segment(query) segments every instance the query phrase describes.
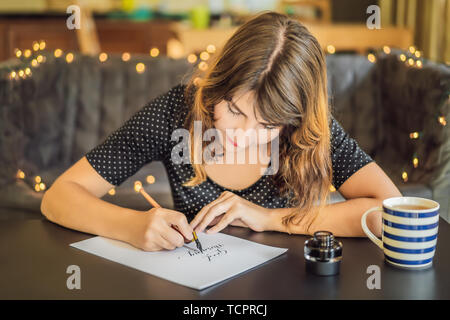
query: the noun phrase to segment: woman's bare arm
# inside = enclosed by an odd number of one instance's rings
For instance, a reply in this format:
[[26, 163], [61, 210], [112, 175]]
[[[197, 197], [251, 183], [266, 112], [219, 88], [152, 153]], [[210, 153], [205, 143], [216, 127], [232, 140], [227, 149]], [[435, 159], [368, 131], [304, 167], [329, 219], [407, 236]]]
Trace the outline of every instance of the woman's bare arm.
[[[330, 204], [325, 207], [311, 225], [309, 231], [304, 224], [290, 227], [291, 232], [299, 234], [312, 234], [318, 230], [325, 230], [330, 231], [337, 236], [350, 237], [356, 237], [365, 236], [361, 226], [361, 217], [368, 208], [381, 206], [384, 199], [392, 197], [397, 197], [402, 195], [396, 186], [380, 167], [375, 162], [371, 162], [354, 173], [351, 177], [346, 180], [338, 190], [347, 201]], [[291, 208], [273, 209], [272, 230], [287, 232], [286, 227], [281, 224], [281, 218], [291, 212]], [[370, 230], [377, 236], [381, 236], [382, 221], [380, 212], [373, 212], [368, 216], [367, 223]]]
[[108, 203], [100, 199], [109, 190], [114, 187], [96, 172], [89, 163], [85, 157], [83, 157], [71, 167], [61, 175], [45, 193], [41, 205], [41, 212], [49, 220], [56, 223], [71, 229], [94, 234], [125, 241], [128, 241], [129, 230], [133, 225], [132, 219], [135, 219], [140, 212]]

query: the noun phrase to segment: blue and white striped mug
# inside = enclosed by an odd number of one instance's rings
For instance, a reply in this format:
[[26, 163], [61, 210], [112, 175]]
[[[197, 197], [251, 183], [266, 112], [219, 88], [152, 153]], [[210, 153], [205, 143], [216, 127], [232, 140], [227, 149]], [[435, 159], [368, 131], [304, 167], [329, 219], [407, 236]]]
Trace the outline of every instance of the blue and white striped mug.
[[[386, 261], [390, 264], [397, 267], [411, 269], [424, 269], [431, 266], [435, 251], [437, 241], [439, 217], [439, 204], [435, 201], [428, 199], [416, 197], [396, 197], [383, 200], [382, 207], [374, 207], [365, 212], [361, 218], [362, 228], [366, 235], [379, 247], [383, 250]], [[372, 233], [367, 227], [366, 220], [368, 214], [375, 211], [383, 212], [382, 217], [382, 238], [381, 240]]]

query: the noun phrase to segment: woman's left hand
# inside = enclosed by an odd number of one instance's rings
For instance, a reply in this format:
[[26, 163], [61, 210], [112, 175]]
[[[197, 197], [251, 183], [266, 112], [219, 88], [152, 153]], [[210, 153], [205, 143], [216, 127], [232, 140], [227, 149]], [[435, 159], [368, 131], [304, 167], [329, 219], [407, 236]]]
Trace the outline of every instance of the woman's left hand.
[[218, 232], [225, 228], [228, 225], [235, 225], [246, 226], [254, 231], [262, 231], [267, 230], [270, 219], [270, 209], [259, 206], [229, 191], [224, 191], [218, 198], [202, 208], [192, 221], [189, 223], [196, 232], [202, 232], [213, 220], [218, 219], [222, 214], [222, 218], [211, 228], [206, 231], [206, 233], [210, 234]]

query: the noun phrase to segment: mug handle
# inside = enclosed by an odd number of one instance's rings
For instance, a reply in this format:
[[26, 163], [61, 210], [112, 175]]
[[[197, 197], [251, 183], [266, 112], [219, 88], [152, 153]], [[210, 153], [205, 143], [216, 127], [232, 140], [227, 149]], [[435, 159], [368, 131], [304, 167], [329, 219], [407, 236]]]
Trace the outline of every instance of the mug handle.
[[368, 210], [363, 214], [361, 218], [361, 222], [362, 228], [364, 232], [372, 242], [374, 242], [379, 248], [383, 249], [383, 242], [371, 232], [367, 226], [366, 219], [368, 214], [375, 211], [379, 211], [383, 212], [383, 208], [381, 207], [375, 207]]

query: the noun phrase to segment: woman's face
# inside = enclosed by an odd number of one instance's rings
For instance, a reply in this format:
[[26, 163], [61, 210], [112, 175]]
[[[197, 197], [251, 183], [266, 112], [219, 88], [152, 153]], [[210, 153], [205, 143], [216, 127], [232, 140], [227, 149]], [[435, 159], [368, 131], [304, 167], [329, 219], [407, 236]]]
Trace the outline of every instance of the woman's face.
[[223, 145], [225, 150], [230, 150], [241, 151], [249, 147], [254, 147], [259, 145], [266, 144], [277, 137], [282, 126], [273, 126], [262, 119], [257, 109], [255, 118], [255, 111], [253, 106], [254, 96], [252, 90], [244, 93], [238, 94], [229, 101], [223, 100], [219, 103], [215, 105], [214, 112], [214, 127], [220, 131]]

